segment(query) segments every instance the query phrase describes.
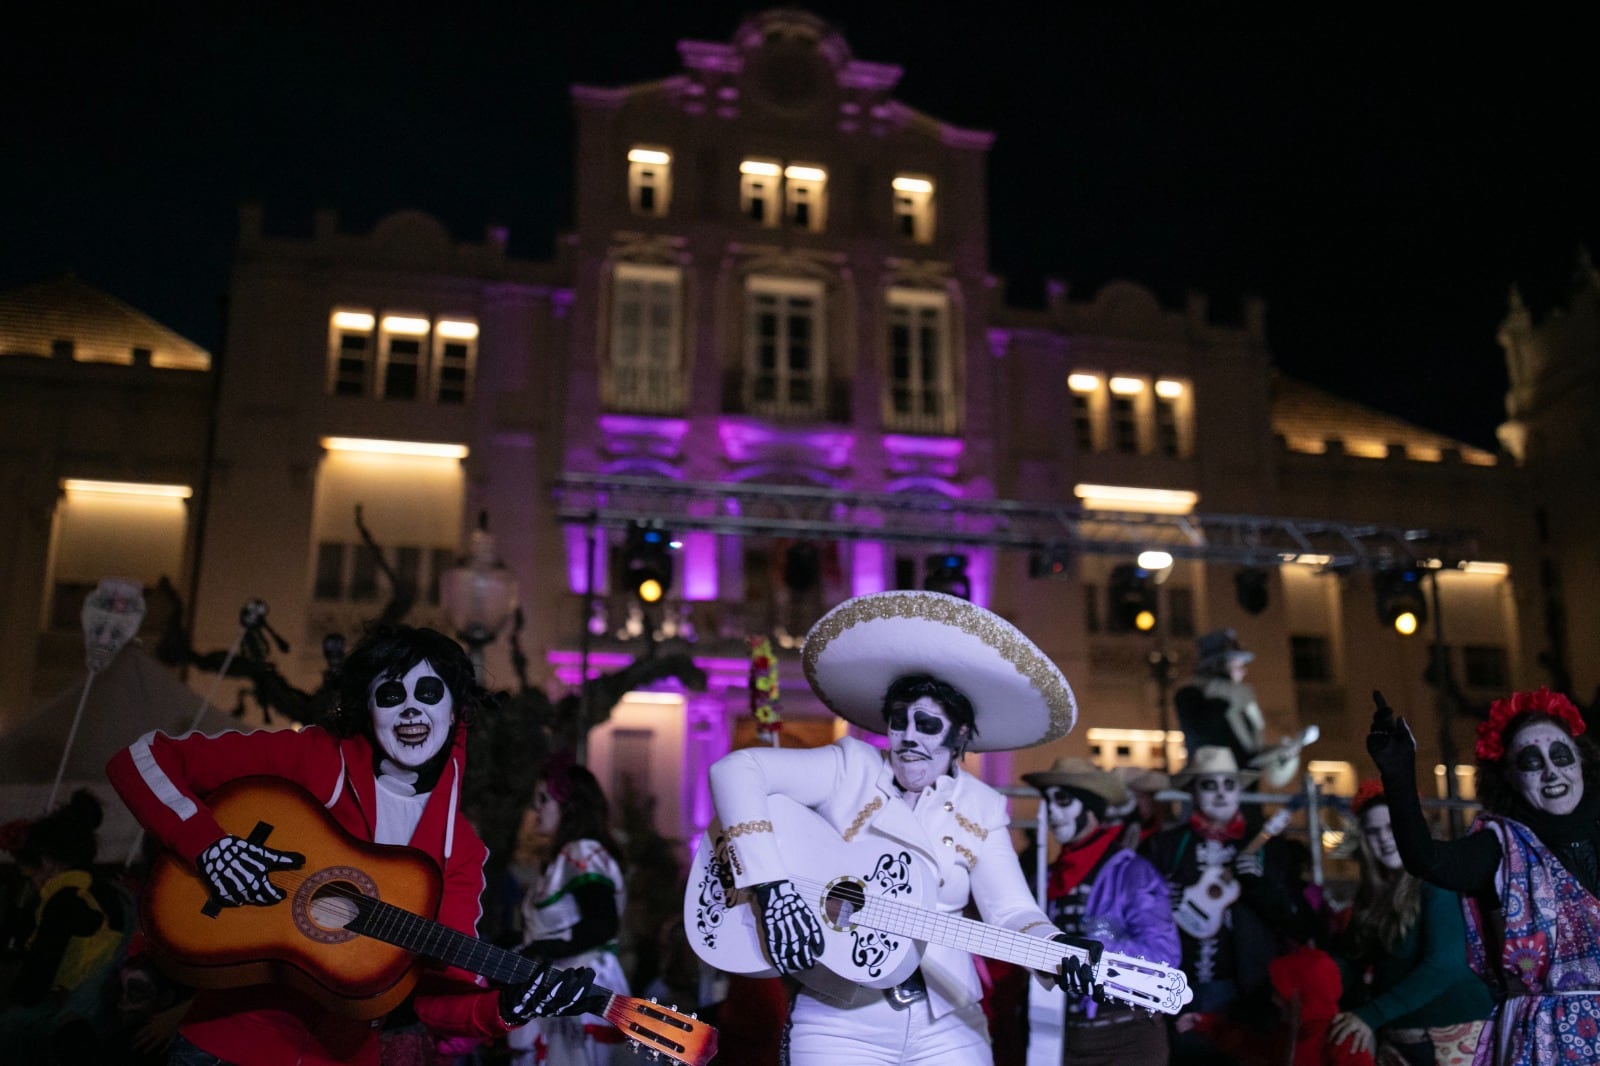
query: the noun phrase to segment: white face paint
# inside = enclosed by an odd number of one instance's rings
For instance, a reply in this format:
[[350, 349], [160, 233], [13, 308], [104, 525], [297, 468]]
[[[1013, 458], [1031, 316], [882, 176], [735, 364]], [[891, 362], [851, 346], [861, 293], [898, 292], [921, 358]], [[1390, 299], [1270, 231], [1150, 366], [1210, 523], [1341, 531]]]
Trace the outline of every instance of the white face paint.
[[1240, 805], [1240, 784], [1236, 775], [1225, 773], [1198, 775], [1193, 784], [1196, 810], [1207, 820], [1220, 825], [1228, 824], [1238, 812]]
[[930, 697], [921, 697], [903, 711], [891, 712], [888, 723], [890, 763], [896, 780], [906, 792], [917, 793], [936, 782], [951, 767], [952, 753], [947, 741], [951, 740], [952, 723], [947, 713]]
[[1515, 789], [1531, 807], [1548, 814], [1559, 815], [1571, 813], [1583, 798], [1584, 785], [1581, 761], [1574, 741], [1562, 727], [1547, 719], [1538, 719], [1518, 729], [1512, 739], [1506, 759], [1507, 773]]
[[1098, 824], [1094, 814], [1072, 790], [1064, 787], [1049, 787], [1045, 793], [1047, 818], [1054, 839], [1060, 844], [1066, 844], [1079, 838]]
[[425, 659], [400, 678], [377, 678], [368, 689], [369, 705], [374, 733], [379, 745], [392, 762], [405, 769], [418, 769], [438, 754], [449, 740], [453, 715], [453, 700], [448, 687]]
[[560, 804], [550, 795], [546, 782], [540, 781], [536, 787], [533, 800], [534, 809], [536, 813], [538, 831], [545, 836], [553, 836], [559, 827], [561, 815]]
[[1366, 810], [1361, 819], [1362, 833], [1369, 852], [1386, 870], [1397, 871], [1403, 866], [1393, 835], [1391, 812], [1385, 803], [1375, 803]]

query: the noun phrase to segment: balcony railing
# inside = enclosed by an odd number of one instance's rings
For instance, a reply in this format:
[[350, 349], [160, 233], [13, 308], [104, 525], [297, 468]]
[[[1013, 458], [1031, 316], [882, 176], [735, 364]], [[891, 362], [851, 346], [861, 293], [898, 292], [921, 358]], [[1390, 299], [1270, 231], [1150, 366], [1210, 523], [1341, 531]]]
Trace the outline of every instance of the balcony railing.
[[629, 413], [669, 415], [682, 413], [686, 405], [687, 391], [684, 372], [678, 368], [612, 364], [604, 376], [602, 401], [608, 410]]

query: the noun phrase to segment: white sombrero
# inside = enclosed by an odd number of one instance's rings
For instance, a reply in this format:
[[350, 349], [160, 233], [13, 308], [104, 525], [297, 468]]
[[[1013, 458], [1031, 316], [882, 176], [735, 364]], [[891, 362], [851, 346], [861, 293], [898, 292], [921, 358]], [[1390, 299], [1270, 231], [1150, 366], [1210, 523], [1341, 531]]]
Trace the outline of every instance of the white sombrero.
[[812, 627], [805, 640], [803, 662], [807, 681], [826, 705], [844, 719], [871, 732], [884, 733], [883, 700], [890, 683], [905, 675], [929, 674], [959, 689], [973, 704], [977, 734], [969, 748], [975, 751], [1008, 750], [1042, 744], [1067, 734], [1076, 722], [1076, 704], [1071, 688], [1057, 666], [1011, 623], [963, 599], [930, 591], [892, 591], [853, 598], [832, 609]]

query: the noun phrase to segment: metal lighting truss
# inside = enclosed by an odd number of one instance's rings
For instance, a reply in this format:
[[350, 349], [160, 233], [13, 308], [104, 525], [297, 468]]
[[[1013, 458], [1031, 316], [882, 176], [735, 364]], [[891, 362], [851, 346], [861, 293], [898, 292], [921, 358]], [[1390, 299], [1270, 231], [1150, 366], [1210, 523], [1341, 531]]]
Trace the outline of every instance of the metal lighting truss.
[[676, 532], [701, 531], [740, 536], [920, 543], [946, 548], [972, 547], [1124, 556], [1147, 549], [1163, 549], [1176, 558], [1223, 564], [1265, 567], [1294, 563], [1318, 565], [1330, 571], [1381, 570], [1410, 565], [1456, 567], [1472, 560], [1476, 549], [1474, 532], [1318, 519], [1195, 513], [1167, 514], [1083, 509], [1078, 506], [994, 499], [960, 500], [929, 493], [887, 493], [764, 484], [694, 482], [636, 476], [568, 473], [556, 482], [557, 515], [565, 523], [611, 528], [637, 523], [661, 523]]

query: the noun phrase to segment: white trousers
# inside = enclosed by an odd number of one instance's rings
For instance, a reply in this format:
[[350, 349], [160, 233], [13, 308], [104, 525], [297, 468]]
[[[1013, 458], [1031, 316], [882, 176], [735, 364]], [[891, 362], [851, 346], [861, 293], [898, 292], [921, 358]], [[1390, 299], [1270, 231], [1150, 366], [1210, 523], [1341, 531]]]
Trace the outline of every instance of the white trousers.
[[875, 995], [858, 1007], [843, 1008], [828, 1004], [802, 991], [794, 998], [786, 1040], [786, 1066], [895, 1066], [918, 1063], [941, 1066], [992, 1066], [993, 1061], [985, 1017], [978, 1002], [934, 1020], [927, 999], [910, 1004], [906, 1010], [896, 1010], [883, 995]]

